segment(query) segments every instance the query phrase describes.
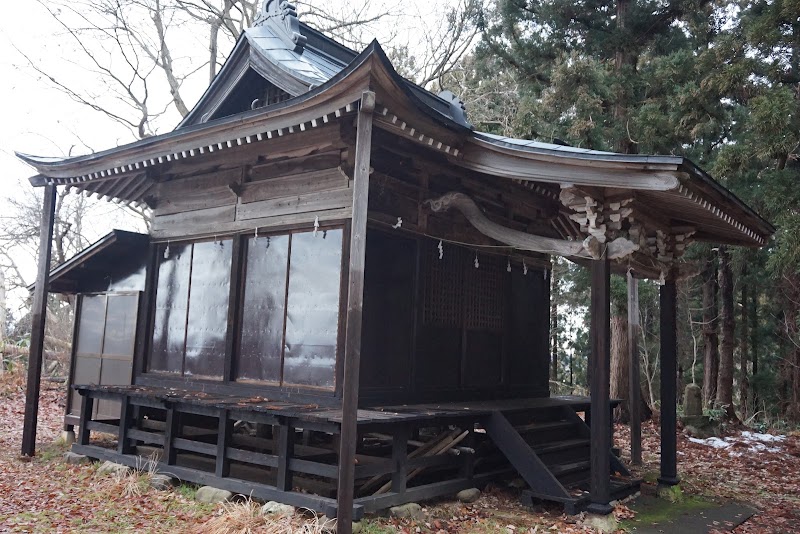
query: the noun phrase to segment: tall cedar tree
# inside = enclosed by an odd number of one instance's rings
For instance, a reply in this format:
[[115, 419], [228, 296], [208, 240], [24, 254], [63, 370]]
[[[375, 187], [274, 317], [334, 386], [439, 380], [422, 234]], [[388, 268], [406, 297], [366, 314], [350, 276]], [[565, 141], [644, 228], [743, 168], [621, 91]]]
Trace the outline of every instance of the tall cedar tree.
[[[776, 357], [771, 363], [774, 380], [770, 390], [778, 394], [771, 401], [778, 405], [778, 415], [796, 422], [800, 421], [800, 294], [800, 191], [797, 184], [800, 179], [800, 32], [800, 3], [789, 0], [761, 0], [745, 4], [736, 21], [720, 38], [714, 52], [717, 57], [705, 83], [727, 97], [735, 106], [735, 120], [731, 121], [730, 140], [720, 151], [713, 168], [714, 175], [725, 180], [734, 191], [779, 227], [772, 248], [747, 256], [746, 263], [763, 266], [759, 272], [750, 271], [751, 280], [766, 280], [773, 290], [763, 292], [767, 307], [759, 319], [764, 322], [773, 317], [778, 324], [752, 326], [753, 332], [764, 330], [778, 334], [773, 341]], [[768, 374], [763, 362], [752, 371]], [[756, 375], [756, 381], [766, 379]]]
[[[679, 147], [700, 162], [709, 157], [725, 135], [729, 109], [713, 92], [703, 89], [701, 65], [722, 24], [719, 8], [707, 1], [644, 2], [631, 0], [574, 2], [565, 0], [498, 0], [479, 15], [478, 25], [484, 31], [476, 55], [487, 70], [498, 70], [498, 62], [515, 74], [520, 94], [513, 133], [520, 136], [598, 149], [609, 149], [627, 153], [645, 152], [668, 153]], [[627, 364], [627, 339], [622, 339], [628, 329], [624, 290], [612, 292], [615, 300], [612, 335], [612, 394], [628, 398]], [[626, 410], [619, 410], [618, 419], [627, 419]]]

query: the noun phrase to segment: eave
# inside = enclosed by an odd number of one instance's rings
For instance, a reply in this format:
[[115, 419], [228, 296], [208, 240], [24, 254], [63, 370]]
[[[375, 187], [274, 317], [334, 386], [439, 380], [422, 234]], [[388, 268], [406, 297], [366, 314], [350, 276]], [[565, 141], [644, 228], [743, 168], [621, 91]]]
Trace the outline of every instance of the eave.
[[[48, 279], [48, 291], [56, 293], [66, 293], [70, 294], [80, 291], [80, 281], [96, 272], [100, 277], [108, 272], [107, 268], [96, 268], [94, 264], [104, 264], [111, 260], [119, 261], [128, 258], [140, 257], [145, 252], [150, 241], [148, 235], [120, 230], [112, 230], [112, 231], [51, 270]], [[36, 284], [32, 284], [26, 288], [32, 292]]]

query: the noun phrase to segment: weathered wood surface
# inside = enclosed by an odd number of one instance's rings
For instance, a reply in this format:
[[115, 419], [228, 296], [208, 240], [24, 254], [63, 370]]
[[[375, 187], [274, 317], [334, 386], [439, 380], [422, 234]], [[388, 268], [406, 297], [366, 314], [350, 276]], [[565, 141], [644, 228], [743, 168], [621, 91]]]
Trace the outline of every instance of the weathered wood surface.
[[315, 211], [322, 211], [346, 208], [352, 205], [352, 191], [345, 186], [334, 191], [323, 191], [311, 193], [306, 193], [295, 196], [290, 196], [237, 205], [235, 215], [236, 221], [242, 221], [250, 219], [256, 219], [267, 216], [274, 217], [300, 214]]
[[[352, 195], [349, 177], [338, 167], [242, 183], [244, 168], [159, 184], [160, 189], [170, 192], [168, 196], [156, 199], [151, 234], [155, 239], [207, 236], [240, 231], [255, 227], [264, 228], [286, 226], [308, 221], [310, 226], [318, 216], [321, 222], [345, 219], [351, 215]], [[332, 159], [327, 156], [320, 161], [331, 163]]]
[[192, 235], [194, 228], [213, 228], [216, 224], [233, 222], [235, 220], [236, 206], [232, 203], [228, 205], [188, 211], [161, 216], [156, 215], [153, 219], [152, 226], [152, 235], [161, 230], [171, 230], [182, 233], [185, 235]]
[[190, 226], [183, 225], [151, 230], [151, 236], [155, 239], [161, 240], [188, 237], [210, 237], [254, 229], [276, 231], [293, 227], [307, 223], [309, 229], [313, 228], [313, 223], [316, 217], [320, 223], [329, 222], [340, 222], [349, 218], [353, 212], [351, 207], [297, 213], [289, 215], [269, 216], [243, 220], [223, 222], [219, 221], [205, 221], [201, 224]]
[[679, 483], [677, 468], [677, 375], [678, 371], [677, 358], [677, 293], [675, 280], [670, 278], [660, 287], [660, 344], [661, 366], [660, 391], [661, 397], [661, 451], [659, 484], [668, 485], [674, 485]]
[[48, 289], [56, 197], [56, 187], [52, 184], [45, 185], [40, 229], [39, 250], [37, 275], [31, 312], [32, 318], [26, 394], [26, 398], [21, 449], [22, 455], [33, 456], [35, 451], [40, 385], [43, 358]]
[[352, 516], [354, 493], [354, 472], [357, 441], [359, 375], [361, 350], [364, 279], [366, 252], [370, 166], [372, 143], [373, 117], [376, 95], [366, 90], [362, 96], [357, 122], [352, 201], [353, 211], [350, 240], [345, 337], [342, 390], [342, 418], [339, 451], [339, 473], [337, 487], [337, 500], [339, 508], [337, 519], [337, 533], [348, 534], [352, 532]]
[[627, 275], [628, 319], [629, 377], [630, 444], [631, 454], [631, 462], [634, 466], [642, 464], [641, 411], [641, 396], [639, 342], [639, 308], [638, 281], [629, 271]]
[[286, 158], [253, 165], [248, 170], [245, 176], [247, 182], [256, 182], [262, 180], [270, 180], [289, 175], [300, 175], [311, 172], [332, 169], [339, 167], [343, 163], [344, 153], [339, 149], [290, 158]]
[[349, 179], [340, 168], [335, 167], [322, 169], [283, 176], [279, 178], [274, 177], [244, 184], [240, 196], [242, 204], [319, 192], [346, 189], [349, 185]]
[[230, 184], [240, 184], [242, 180], [242, 169], [236, 168], [157, 184], [152, 193], [155, 204], [153, 214], [156, 218], [172, 214], [222, 206], [235, 203], [236, 195], [230, 188]]
[[591, 304], [590, 308], [591, 320], [590, 331], [592, 352], [589, 364], [591, 370], [590, 383], [591, 400], [590, 499], [589, 512], [607, 514], [613, 510], [609, 504], [611, 497], [609, 452], [612, 446], [610, 428], [611, 422], [610, 377], [610, 261], [607, 256], [591, 262]]

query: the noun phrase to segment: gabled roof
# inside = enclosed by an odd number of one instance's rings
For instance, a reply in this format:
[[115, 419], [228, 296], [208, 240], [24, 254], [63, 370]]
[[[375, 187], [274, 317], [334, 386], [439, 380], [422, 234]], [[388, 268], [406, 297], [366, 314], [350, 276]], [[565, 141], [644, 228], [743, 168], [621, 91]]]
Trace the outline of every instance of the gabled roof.
[[[296, 13], [288, 4], [267, 0], [263, 5], [261, 14], [254, 26], [245, 30], [237, 41], [228, 59], [197, 104], [177, 127], [181, 128], [190, 125], [208, 122], [231, 94], [249, 69], [257, 73], [266, 81], [294, 97], [299, 96], [327, 82], [353, 62], [360, 55], [298, 20]], [[464, 111], [462, 102], [448, 90], [436, 95], [398, 76], [400, 83], [428, 108], [465, 127], [471, 128]]]

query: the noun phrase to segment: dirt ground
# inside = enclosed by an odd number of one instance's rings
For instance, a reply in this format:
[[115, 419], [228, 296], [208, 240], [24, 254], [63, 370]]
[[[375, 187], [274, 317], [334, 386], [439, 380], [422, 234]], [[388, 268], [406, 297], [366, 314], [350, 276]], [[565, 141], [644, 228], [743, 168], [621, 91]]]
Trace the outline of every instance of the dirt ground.
[[[65, 394], [63, 384], [44, 382], [40, 409], [37, 458], [27, 462], [19, 456], [24, 404], [24, 378], [17, 373], [0, 374], [0, 532], [208, 532], [311, 533], [324, 531], [320, 519], [298, 513], [291, 517], [265, 518], [254, 503], [211, 505], [197, 503], [193, 498], [196, 488], [186, 484], [163, 492], [148, 488], [146, 472], [117, 477], [97, 474], [97, 465], [68, 466], [62, 459], [65, 446], [54, 443], [60, 434]], [[800, 532], [800, 436], [790, 434], [778, 447], [754, 452], [732, 438], [732, 446], [720, 449], [679, 436], [679, 463], [685, 507], [698, 502], [745, 502], [760, 511], [735, 530], [738, 534]], [[475, 504], [465, 505], [449, 500], [423, 503], [425, 519], [417, 521], [372, 517], [362, 521], [362, 534], [397, 533], [477, 533], [592, 532], [581, 516], [567, 517], [558, 506], [543, 505], [528, 511], [517, 503], [518, 490], [490, 485]], [[644, 425], [644, 465], [634, 471], [647, 482], [653, 482], [658, 472], [658, 436], [655, 424]], [[622, 527], [629, 529], [652, 520], [643, 511], [640, 517], [624, 503], [614, 509]], [[617, 445], [626, 450], [627, 427], [617, 427]], [[646, 484], [643, 491], [652, 491], [654, 487]]]

